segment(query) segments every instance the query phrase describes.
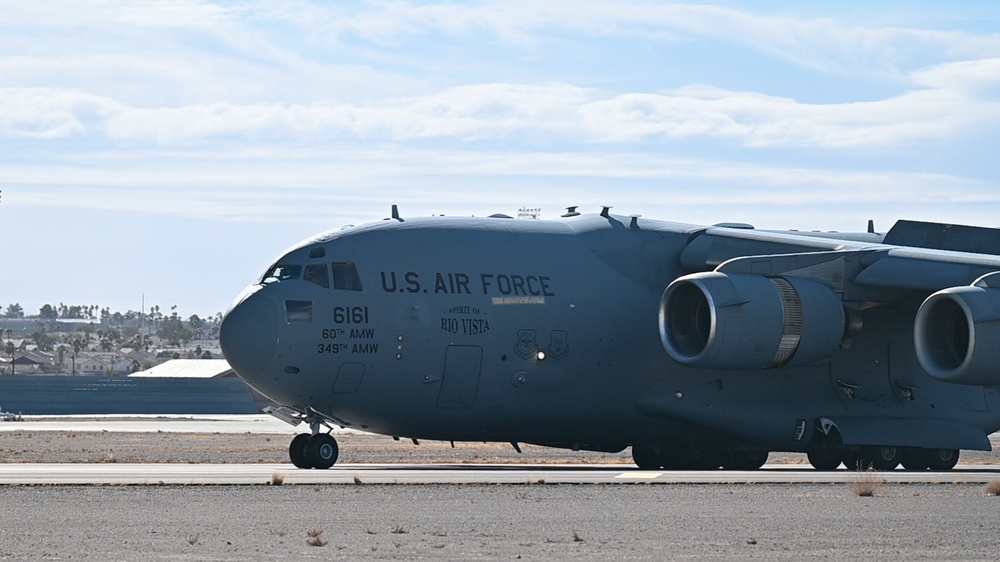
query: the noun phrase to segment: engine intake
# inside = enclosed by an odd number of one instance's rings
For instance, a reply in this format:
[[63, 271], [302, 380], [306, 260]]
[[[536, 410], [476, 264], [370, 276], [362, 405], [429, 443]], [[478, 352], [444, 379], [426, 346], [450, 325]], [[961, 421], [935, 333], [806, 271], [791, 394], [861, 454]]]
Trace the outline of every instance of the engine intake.
[[662, 344], [671, 358], [680, 363], [701, 368], [726, 369], [751, 369], [808, 364], [828, 358], [837, 350], [845, 334], [845, 313], [841, 298], [829, 287], [820, 283], [795, 277], [767, 277], [759, 275], [706, 272], [676, 278], [664, 292], [660, 302], [659, 327]]
[[1000, 385], [1000, 289], [989, 285], [1000, 285], [998, 274], [991, 274], [976, 281], [973, 285], [944, 289], [929, 296], [920, 307], [915, 318], [914, 333], [916, 353], [921, 366], [931, 375], [945, 382], [973, 385]]

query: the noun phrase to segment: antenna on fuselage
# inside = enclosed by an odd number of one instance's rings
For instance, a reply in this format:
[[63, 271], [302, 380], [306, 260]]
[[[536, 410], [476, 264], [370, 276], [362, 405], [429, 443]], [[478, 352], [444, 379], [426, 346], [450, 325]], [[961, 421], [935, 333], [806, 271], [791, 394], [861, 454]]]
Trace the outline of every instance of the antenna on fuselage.
[[613, 206], [609, 206], [605, 205], [606, 206], [602, 206], [602, 210], [601, 211], [600, 216], [607, 218], [609, 218], [609, 212], [612, 207]]
[[405, 222], [400, 217], [398, 210], [398, 206], [394, 203], [391, 207], [391, 218], [396, 220], [400, 222]]
[[874, 221], [871, 219], [868, 220], [867, 232], [870, 233], [875, 233]]

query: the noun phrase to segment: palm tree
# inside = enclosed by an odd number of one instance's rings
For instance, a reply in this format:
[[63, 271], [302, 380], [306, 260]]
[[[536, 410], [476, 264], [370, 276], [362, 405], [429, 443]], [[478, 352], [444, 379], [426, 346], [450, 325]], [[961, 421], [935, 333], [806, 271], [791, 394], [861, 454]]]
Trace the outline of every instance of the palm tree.
[[5, 345], [5, 353], [10, 356], [11, 362], [11, 375], [15, 375], [15, 356], [16, 348], [12, 340], [8, 340]]
[[60, 368], [63, 368], [64, 364], [65, 353], [68, 351], [68, 347], [64, 344], [60, 344], [56, 350], [58, 354], [58, 360]]
[[74, 352], [72, 358], [72, 372], [71, 374], [75, 376], [76, 374], [75, 362], [76, 362], [77, 355], [84, 347], [84, 345], [79, 338], [73, 340], [72, 344]]

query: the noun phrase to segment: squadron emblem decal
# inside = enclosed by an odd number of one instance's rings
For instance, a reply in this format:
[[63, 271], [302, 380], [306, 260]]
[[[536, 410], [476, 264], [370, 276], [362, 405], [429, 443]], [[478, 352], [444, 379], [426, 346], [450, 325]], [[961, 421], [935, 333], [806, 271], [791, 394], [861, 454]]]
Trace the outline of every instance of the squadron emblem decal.
[[515, 349], [516, 354], [525, 359], [529, 358], [535, 354], [537, 349], [536, 336], [536, 330], [518, 330], [517, 341]]

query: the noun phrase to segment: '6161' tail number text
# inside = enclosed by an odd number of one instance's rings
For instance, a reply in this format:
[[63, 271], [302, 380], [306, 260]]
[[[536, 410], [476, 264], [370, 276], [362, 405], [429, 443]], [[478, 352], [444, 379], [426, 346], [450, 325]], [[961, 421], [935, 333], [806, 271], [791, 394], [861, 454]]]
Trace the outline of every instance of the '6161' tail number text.
[[333, 311], [333, 319], [336, 324], [367, 324], [369, 320], [368, 306], [362, 307], [335, 307]]

